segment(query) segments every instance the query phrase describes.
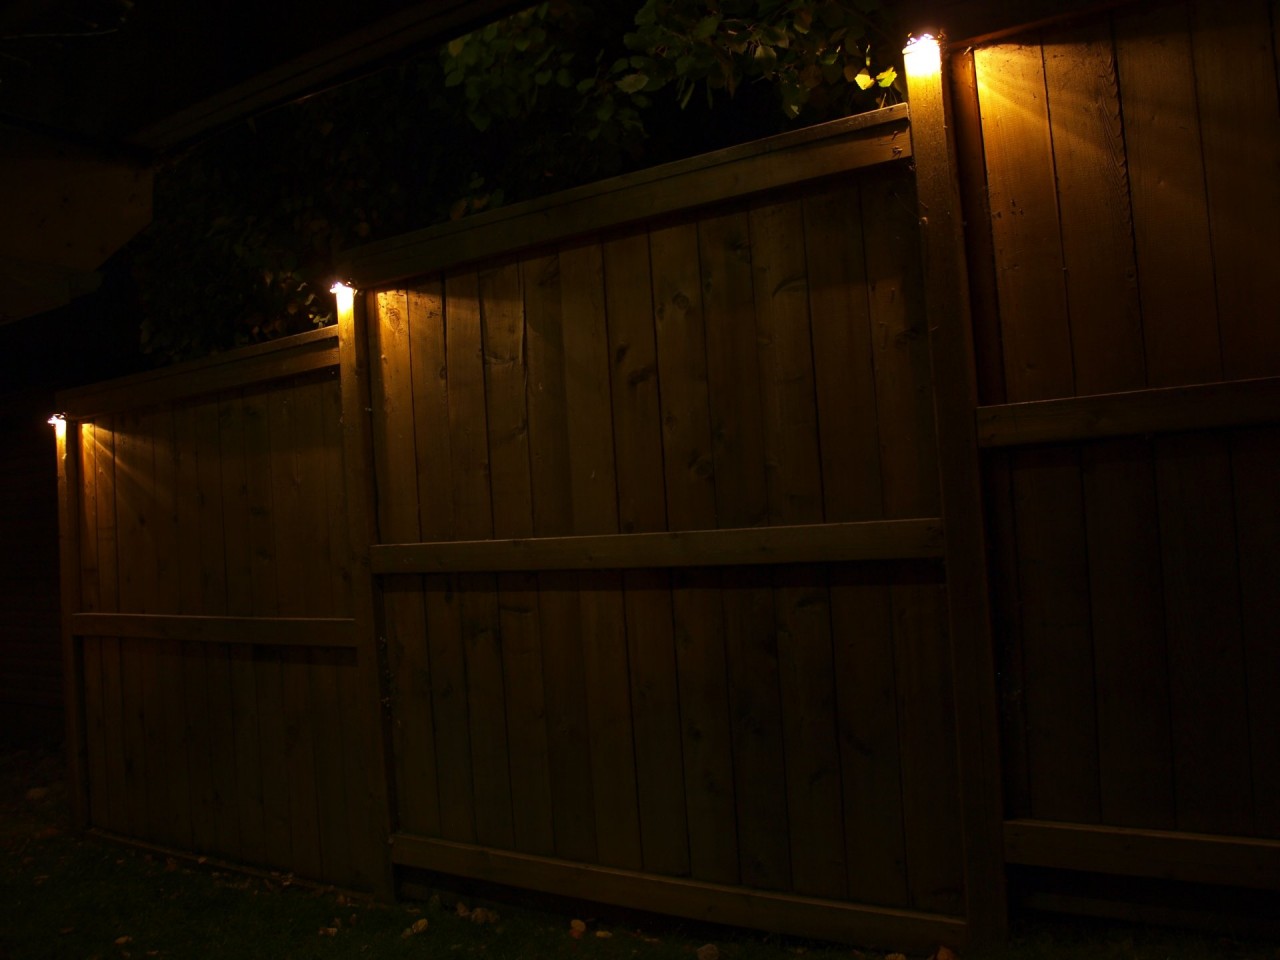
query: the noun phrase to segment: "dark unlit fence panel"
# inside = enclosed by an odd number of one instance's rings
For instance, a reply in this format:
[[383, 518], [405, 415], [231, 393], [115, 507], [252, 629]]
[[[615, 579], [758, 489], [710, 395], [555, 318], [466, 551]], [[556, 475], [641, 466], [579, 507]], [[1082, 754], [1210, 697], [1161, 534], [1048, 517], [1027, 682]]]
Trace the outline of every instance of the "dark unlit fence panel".
[[[825, 912], [827, 929], [878, 940], [963, 936], [964, 884], [933, 414], [912, 182], [905, 165], [880, 166], [807, 185], [802, 164], [788, 181], [774, 167], [773, 191], [702, 209], [694, 170], [685, 210], [623, 227], [592, 221], [593, 233], [475, 263], [442, 262], [473, 250], [464, 224], [455, 243], [422, 240], [414, 284], [368, 294], [380, 537], [370, 556], [383, 587], [390, 665], [398, 863], [570, 893], [690, 915], [797, 931]], [[511, 237], [540, 230], [539, 211]], [[672, 177], [661, 196], [680, 197], [681, 183]]]

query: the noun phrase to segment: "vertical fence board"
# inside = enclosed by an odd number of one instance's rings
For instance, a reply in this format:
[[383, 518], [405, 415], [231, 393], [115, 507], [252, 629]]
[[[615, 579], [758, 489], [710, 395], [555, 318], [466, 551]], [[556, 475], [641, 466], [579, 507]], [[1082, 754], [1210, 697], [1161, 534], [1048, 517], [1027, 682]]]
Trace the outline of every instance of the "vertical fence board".
[[[830, 575], [830, 610], [841, 776], [842, 820], [847, 893], [854, 901], [904, 906], [907, 902], [901, 799], [901, 784], [889, 590], [881, 584], [865, 582], [868, 567], [835, 566]], [[883, 515], [878, 427], [862, 205], [857, 185], [807, 199], [804, 208], [825, 519], [834, 522], [878, 519]]]
[[[904, 857], [909, 903], [916, 908], [955, 913], [962, 901], [961, 832], [952, 678], [946, 643], [945, 595], [933, 572], [901, 570], [888, 590], [893, 621], [894, 676], [896, 680]], [[914, 192], [906, 181], [888, 171], [870, 174], [862, 183], [862, 207], [869, 223], [875, 224], [875, 242], [866, 244], [865, 253], [876, 387], [881, 495], [885, 517], [892, 519], [935, 515], [940, 512], [937, 452], [934, 442], [933, 406], [927, 385], [932, 382], [926, 320], [918, 288], [916, 241], [910, 229], [915, 206]]]
[[[203, 614], [227, 615], [228, 576], [224, 534], [227, 519], [222, 504], [221, 473], [220, 415], [217, 400], [210, 400], [196, 405], [191, 422], [196, 450], [196, 476], [198, 535], [200, 545], [199, 570]], [[231, 695], [230, 653], [228, 644], [206, 645], [204, 660], [209, 708], [211, 801], [216, 849], [225, 856], [239, 859], [242, 855], [236, 798], [239, 792], [236, 767], [234, 711]]]
[[754, 331], [754, 299], [749, 226], [746, 213], [730, 212], [702, 219], [699, 224], [699, 258], [702, 274], [702, 299], [707, 342], [706, 355], [718, 527], [763, 525], [768, 521], [760, 376]]
[[[146, 642], [131, 638], [122, 638], [120, 644], [121, 701], [122, 711], [121, 729], [124, 777], [121, 795], [123, 808], [122, 827], [129, 835], [144, 836], [150, 831], [145, 794], [146, 773], [145, 734], [142, 694], [142, 658]], [[151, 481], [150, 445], [140, 434], [137, 414], [119, 417], [116, 441], [116, 505], [118, 557], [150, 556], [147, 539], [149, 532], [142, 521], [147, 513], [145, 500]], [[139, 571], [129, 563], [119, 566], [119, 607], [125, 611], [146, 608], [137, 583]]]
[[[408, 293], [377, 293], [369, 331], [375, 363], [371, 364], [374, 466], [379, 485], [378, 532], [381, 542], [413, 542], [427, 525], [444, 523], [452, 530], [452, 495], [445, 496], [435, 454], [442, 444], [447, 454], [447, 405], [444, 398], [444, 334], [439, 287], [428, 286]], [[427, 618], [420, 577], [387, 577], [383, 592], [388, 665], [392, 680], [391, 750], [398, 794], [398, 823], [404, 829], [433, 834], [440, 830], [438, 775]], [[433, 445], [418, 452], [415, 439]], [[427, 438], [416, 435], [429, 429]]]
[[[395, 420], [396, 434], [389, 434], [383, 443], [407, 443], [411, 435], [417, 452], [413, 463], [395, 459], [389, 451], [384, 455], [389, 473], [375, 471], [382, 488], [410, 484], [401, 498], [412, 502], [414, 488], [418, 498], [406, 515], [381, 520], [380, 533], [384, 543], [410, 538], [445, 539], [454, 535], [454, 510], [449, 440], [445, 333], [442, 284], [437, 280], [407, 291], [407, 342], [378, 319], [381, 349], [404, 351], [410, 360], [411, 385], [404, 382], [404, 370], [386, 370], [383, 403], [392, 404], [383, 417]], [[388, 653], [393, 680], [393, 757], [399, 791], [399, 822], [401, 827], [434, 835], [441, 830], [440, 755], [452, 748], [442, 745], [438, 748], [432, 694], [433, 684], [427, 604], [433, 602], [435, 594], [422, 592], [423, 580], [417, 577], [388, 578], [383, 596], [387, 611]], [[410, 435], [406, 418], [412, 416], [413, 430]]]
[[[1273, 268], [1275, 250], [1280, 249], [1280, 97], [1275, 80], [1275, 54], [1272, 47], [1271, 12], [1263, 0], [1230, 4], [1210, 3], [1200, 0], [1192, 6], [1192, 42], [1196, 99], [1198, 103], [1206, 189], [1211, 211], [1209, 222], [1225, 377], [1239, 379], [1280, 374], [1280, 323], [1275, 322], [1275, 305], [1280, 299], [1280, 275]], [[1233, 83], [1224, 85], [1219, 78], [1230, 75]]]
[[749, 223], [761, 389], [769, 519], [774, 524], [821, 522], [822, 516], [822, 477], [819, 458], [803, 220], [799, 201], [793, 200], [755, 206], [750, 210]]
[[[1088, 576], [1078, 455], [1073, 451], [1037, 451], [1014, 458], [1012, 480], [1016, 530], [1022, 656], [1028, 734], [1030, 803], [1034, 816], [1087, 821], [1098, 820], [1096, 736], [1093, 703], [1093, 669], [1087, 592]], [[1074, 395], [1074, 374], [1063, 266], [1062, 235], [1042, 46], [1003, 44], [975, 51], [981, 102], [997, 118], [986, 123], [984, 133], [1009, 400], [1031, 400]], [[1015, 90], [1024, 98], [1014, 105]]]
[[1144, 384], [1142, 331], [1120, 103], [1109, 22], [1096, 19], [1080, 27], [1055, 31], [1052, 43], [1045, 45], [1045, 79], [1061, 227], [1063, 260], [1076, 392], [1083, 395], [1141, 388]]
[[790, 837], [779, 826], [788, 822], [775, 613], [770, 568], [741, 568], [723, 573], [725, 643], [733, 749], [734, 788], [737, 810], [739, 858], [742, 882], [748, 886], [769, 890], [787, 890], [791, 886]]
[[[84, 684], [84, 723], [86, 740], [85, 793], [88, 799], [87, 823], [94, 826], [104, 826], [107, 819], [107, 767], [105, 743], [107, 734], [104, 694], [104, 639], [86, 636], [81, 642]], [[100, 610], [98, 487], [99, 459], [102, 453], [93, 422], [76, 426], [80, 431], [79, 453], [81, 460], [79, 473], [81, 489], [70, 493], [78, 500], [80, 605], [84, 611]]]
[[1022, 629], [1022, 652], [1030, 758], [1029, 780], [1032, 815], [1047, 819], [1094, 822], [1099, 819], [1096, 722], [1094, 706], [1094, 670], [1090, 635], [1087, 557], [1077, 453], [1072, 449], [1047, 448], [1020, 452], [1014, 462], [1013, 479]]
[[1150, 443], [1121, 440], [1088, 445], [1082, 454], [1087, 523], [1097, 717], [1100, 815], [1103, 823], [1171, 829], [1174, 825], [1173, 772], [1158, 519]]
[[820, 447], [824, 518], [829, 522], [871, 519], [880, 516], [880, 485], [879, 442], [876, 413], [876, 384], [871, 345], [871, 323], [863, 232], [865, 223], [857, 184], [806, 198], [803, 209], [812, 331], [812, 349]]
[[[560, 253], [565, 392], [570, 461], [574, 534], [617, 533], [618, 512], [604, 280], [603, 252], [598, 244], [568, 248]], [[627, 662], [627, 644], [620, 572], [585, 572], [579, 575], [584, 677], [599, 861], [608, 865], [636, 869], [642, 866]]]
[[[642, 866], [647, 871], [671, 875], [687, 875], [690, 867], [670, 579], [666, 571], [628, 571], [623, 574], [629, 677]], [[607, 314], [620, 532], [663, 531], [667, 526], [656, 322], [653, 292], [657, 285], [648, 232], [640, 232], [603, 244]], [[664, 284], [659, 309], [677, 308]], [[696, 235], [686, 227], [679, 235], [696, 245]], [[705, 378], [704, 374], [702, 414], [705, 423]], [[696, 260], [691, 281], [696, 289]]]
[[1242, 643], [1234, 516], [1226, 441], [1221, 437], [1189, 435], [1157, 441], [1157, 469], [1169, 666], [1177, 827], [1189, 831], [1248, 835], [1253, 827], [1248, 748], [1246, 679]]
[[[791, 888], [802, 894], [838, 898], [846, 893], [838, 751], [835, 736], [829, 601], [822, 569], [814, 567], [779, 569], [773, 579], [791, 866]], [[752, 208], [750, 220], [763, 405], [765, 410], [766, 461], [769, 465], [769, 512], [771, 523], [815, 523], [823, 520], [822, 489], [802, 207], [798, 200]]]
[[956, 746], [953, 722], [955, 695], [946, 665], [941, 664], [946, 636], [945, 594], [938, 584], [931, 582], [936, 572], [924, 570], [918, 572], [919, 583], [908, 586], [895, 586], [893, 604], [895, 664], [899, 688], [898, 711], [902, 764], [902, 798], [909, 905], [915, 909], [954, 914], [962, 912], [964, 900], [960, 813], [957, 804]]
[[704, 319], [699, 262], [699, 226], [691, 222], [651, 231], [649, 244], [654, 310], [654, 333], [662, 424], [663, 466], [667, 529], [716, 528], [714, 458], [708, 380], [707, 330]]
[[[734, 884], [739, 878], [722, 606], [719, 592], [720, 576], [714, 571], [672, 571], [672, 633], [675, 645], [690, 871], [695, 879]], [[662, 435], [667, 530], [708, 529], [718, 526], [713, 470], [714, 452], [709, 401], [707, 340], [702, 300], [698, 224], [688, 223], [651, 231], [650, 252]]]
[[[1155, 492], [1145, 447], [1126, 440], [1084, 447], [1082, 478], [1086, 517], [1094, 683], [1098, 713], [1099, 815], [1105, 822], [1171, 826], [1172, 808], [1165, 660], [1162, 627]], [[1097, 22], [1055, 34], [1055, 43], [1046, 46], [1046, 74], [1062, 224], [1066, 284], [1071, 321], [1076, 393], [1085, 394], [1140, 389], [1146, 381], [1129, 190], [1115, 66], [1109, 23]]]
[[[275, 536], [275, 580], [281, 616], [299, 616], [306, 608], [308, 566], [303, 565], [314, 553], [314, 532], [305, 511], [305, 481], [298, 455], [298, 438], [310, 430], [303, 386], [293, 385], [290, 389], [275, 391], [267, 407], [271, 443], [273, 531]], [[284, 739], [284, 762], [288, 775], [288, 800], [291, 865], [301, 875], [314, 878], [323, 876], [320, 830], [315, 791], [316, 761], [309, 717], [312, 711], [310, 652], [303, 649], [290, 649], [280, 653]]]
[[975, 49], [980, 99], [986, 121], [983, 131], [1009, 400], [1031, 400], [1072, 395], [1071, 347], [1063, 282], [1060, 230], [1055, 187], [1053, 149], [1046, 105], [1042, 47], [1038, 44], [1005, 43]]
[[1273, 639], [1280, 635], [1280, 594], [1274, 586], [1280, 582], [1280, 499], [1275, 495], [1280, 486], [1280, 429], [1273, 427], [1240, 430], [1231, 437], [1231, 460], [1234, 488], [1241, 586], [1242, 623], [1249, 716], [1249, 742], [1251, 751], [1253, 820], [1257, 835], [1274, 838], [1280, 837], [1280, 810], [1273, 799], [1280, 794], [1280, 700], [1273, 693], [1280, 688], [1280, 653]]
[[843, 812], [849, 898], [857, 902], [905, 907], [908, 902], [902, 795], [902, 775], [894, 657], [892, 612], [888, 588], [876, 582], [864, 566], [840, 565], [830, 575], [834, 670], [841, 756]]
[[[755, 327], [755, 303], [750, 225], [747, 213], [728, 213], [704, 219], [699, 225], [700, 262], [703, 276], [703, 301], [707, 331], [707, 362], [714, 448], [717, 520], [720, 526], [752, 526], [768, 523], [768, 481], [765, 469], [765, 436], [760, 364]], [[776, 827], [786, 821], [785, 769], [782, 750], [777, 651], [773, 599], [768, 569], [736, 569], [722, 573], [725, 648], [728, 680], [740, 876], [744, 884], [764, 889], [787, 889], [790, 884], [790, 853], [787, 835]]]
[[[226, 560], [227, 611], [230, 615], [249, 616], [253, 609], [251, 522], [248, 475], [246, 471], [245, 420], [243, 397], [237, 393], [223, 397], [218, 406], [223, 549]], [[236, 773], [235, 816], [239, 834], [241, 856], [249, 863], [263, 863], [267, 859], [263, 804], [262, 767], [256, 683], [253, 649], [238, 645], [228, 650], [229, 693], [228, 706], [233, 722], [233, 736]]]
[[1201, 141], [1194, 118], [1198, 118], [1186, 4], [1174, 4], [1117, 16], [1115, 23], [1117, 61], [1123, 101], [1124, 127], [1133, 211], [1135, 243], [1149, 386], [1204, 382], [1219, 378], [1220, 352]]
[[[246, 393], [243, 401], [245, 458], [251, 557], [251, 603], [254, 616], [272, 616], [280, 614], [275, 579], [276, 550], [275, 517], [272, 507], [273, 474], [283, 468], [273, 461], [268, 410], [268, 395], [260, 390]], [[253, 684], [257, 700], [260, 772], [262, 791], [265, 855], [271, 866], [290, 865], [289, 776], [285, 763], [284, 716], [280, 652], [267, 648], [255, 648], [253, 656]]]
[[[125, 750], [124, 746], [125, 706], [122, 698], [121, 671], [121, 641], [117, 638], [101, 638], [102, 681], [104, 722], [106, 727], [104, 740], [106, 801], [102, 825], [115, 832], [124, 832], [127, 824]], [[104, 416], [95, 425], [95, 441], [100, 452], [97, 459], [96, 482], [97, 553], [99, 585], [98, 599], [103, 611], [118, 611], [117, 497], [116, 475], [118, 419]]]
[[[491, 574], [460, 575], [462, 641], [465, 655], [476, 832], [478, 843], [507, 849], [514, 843], [502, 656], [499, 639], [499, 613], [495, 579]], [[456, 535], [462, 539], [487, 539], [493, 536], [482, 337], [478, 279], [472, 271], [447, 277], [445, 306], [451, 455], [453, 468]]]
[[[168, 767], [178, 775], [172, 776], [171, 811], [181, 811], [183, 837], [174, 836], [174, 845], [207, 853], [218, 851], [213, 796], [211, 721], [205, 644], [190, 642], [178, 644], [164, 641], [160, 659], [172, 673], [172, 682], [165, 682], [167, 725], [173, 731]], [[167, 527], [172, 549], [180, 542], [185, 547], [163, 565], [174, 573], [166, 593], [176, 597], [178, 613], [197, 615], [205, 613], [201, 561], [206, 544], [201, 540], [198, 436], [192, 406], [180, 403], [173, 410], [171, 441], [177, 442], [170, 451], [157, 446], [157, 495], [164, 486], [174, 501], [168, 510], [173, 516]], [[161, 461], [170, 463], [165, 476], [161, 476]]]
[[[540, 631], [537, 610], [537, 579], [535, 575], [501, 574], [497, 577], [502, 664], [505, 689], [514, 844], [519, 851], [547, 855], [555, 852]], [[529, 455], [529, 427], [526, 396], [525, 327], [519, 264], [510, 262], [481, 274], [480, 281], [493, 522], [493, 534], [498, 537], [526, 537], [532, 533], [532, 492]]]
[[[310, 719], [301, 735], [309, 741], [313, 759], [312, 784], [322, 877], [335, 882], [350, 882], [352, 867], [350, 817], [346, 800], [338, 684], [344, 672], [340, 653], [317, 649], [307, 651], [306, 691]], [[300, 600], [312, 615], [338, 615], [349, 611], [338, 584], [334, 580], [331, 562], [330, 526], [326, 508], [330, 479], [325, 455], [326, 421], [329, 411], [323, 392], [328, 382], [300, 383], [294, 393], [295, 416], [291, 439], [300, 487], [299, 520], [307, 534], [294, 545], [294, 560], [303, 575]]]
[[[576, 576], [562, 573], [539, 574], [539, 607], [554, 829], [557, 855], [590, 862], [597, 854], [594, 789], [581, 646], [581, 613], [578, 602]], [[558, 256], [532, 258], [522, 262], [522, 284], [526, 317], [527, 386], [534, 536], [572, 533], [573, 506], [570, 495], [569, 443], [565, 388], [565, 351], [561, 301], [561, 275]]]

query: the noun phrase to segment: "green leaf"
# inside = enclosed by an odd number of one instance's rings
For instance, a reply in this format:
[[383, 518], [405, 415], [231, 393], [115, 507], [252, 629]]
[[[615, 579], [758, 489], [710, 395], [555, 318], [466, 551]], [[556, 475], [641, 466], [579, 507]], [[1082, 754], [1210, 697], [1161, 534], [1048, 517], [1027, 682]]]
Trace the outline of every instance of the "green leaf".
[[645, 74], [639, 73], [634, 73], [617, 81], [616, 85], [619, 90], [628, 94], [635, 94], [646, 86], [649, 78]]
[[875, 84], [876, 81], [872, 78], [868, 70], [864, 68], [857, 72], [853, 79], [860, 89], [865, 91]]
[[895, 68], [891, 66], [876, 75], [876, 80], [880, 87], [887, 88], [891, 86], [897, 78], [897, 74]]
[[702, 18], [695, 26], [691, 33], [692, 38], [696, 40], [706, 40], [716, 33], [721, 21], [721, 17], [712, 15]]

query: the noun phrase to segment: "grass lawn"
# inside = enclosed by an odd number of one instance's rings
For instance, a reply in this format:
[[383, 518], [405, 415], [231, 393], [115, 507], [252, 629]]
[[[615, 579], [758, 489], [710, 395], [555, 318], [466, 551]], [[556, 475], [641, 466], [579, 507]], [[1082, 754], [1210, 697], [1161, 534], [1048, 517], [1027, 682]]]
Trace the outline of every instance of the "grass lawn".
[[[881, 960], [883, 953], [645, 918], [591, 917], [580, 906], [550, 913], [505, 903], [481, 903], [443, 891], [424, 903], [379, 904], [272, 875], [252, 876], [210, 864], [181, 860], [65, 833], [65, 790], [59, 758], [32, 750], [0, 753], [0, 960], [154, 958], [235, 960], [369, 957], [508, 960], [777, 960]], [[961, 960], [1280, 960], [1277, 944], [1235, 942], [1209, 936], [1090, 923], [1037, 921], [1017, 924], [1010, 947], [995, 953], [966, 952]]]

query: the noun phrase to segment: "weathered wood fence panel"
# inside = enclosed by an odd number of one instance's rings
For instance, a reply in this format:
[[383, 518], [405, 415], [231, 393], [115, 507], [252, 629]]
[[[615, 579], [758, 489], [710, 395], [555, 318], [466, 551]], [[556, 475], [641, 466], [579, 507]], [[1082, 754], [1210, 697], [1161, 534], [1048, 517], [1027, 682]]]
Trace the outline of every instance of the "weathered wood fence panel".
[[[661, 181], [664, 217], [625, 223], [649, 203], [613, 201], [621, 227], [586, 214], [587, 235], [561, 239], [550, 220], [544, 246], [453, 266], [472, 249], [495, 255], [483, 224], [450, 244], [421, 239], [420, 279], [367, 295], [380, 530], [370, 561], [382, 576], [392, 693], [398, 863], [570, 892], [589, 882], [596, 896], [663, 910], [683, 890], [680, 913], [794, 930], [799, 914], [826, 913], [828, 929], [860, 922], [874, 938], [902, 924], [886, 908], [914, 911], [915, 923], [956, 936], [965, 908], [952, 703], [929, 359], [911, 177], [904, 165], [852, 171], [837, 179], [799, 186], [813, 171], [774, 169], [768, 191], [698, 206], [701, 171], [691, 171], [684, 212], [678, 176]], [[359, 277], [409, 269], [400, 249]], [[534, 228], [505, 224], [515, 238]]]
[[[980, 381], [979, 433], [986, 461], [998, 643], [1004, 668], [1006, 797], [1011, 861], [1146, 875], [1150, 850], [1160, 848], [1164, 861], [1188, 860], [1171, 876], [1215, 882], [1214, 856], [1248, 869], [1250, 856], [1263, 856], [1274, 887], [1276, 852], [1265, 843], [1224, 845], [1206, 859], [1184, 834], [1279, 838], [1274, 794], [1280, 774], [1280, 717], [1272, 692], [1280, 678], [1275, 491], [1280, 483], [1280, 370], [1279, 277], [1271, 262], [1280, 240], [1280, 123], [1269, 3], [1147, 5], [1013, 41], [979, 46], [956, 75], [963, 100], [965, 69], [976, 77], [967, 162], [985, 168], [985, 180], [967, 197], [977, 210], [989, 204], [991, 258], [977, 257], [975, 288], [996, 292], [988, 313], [974, 318]], [[1055, 831], [1045, 821], [1166, 832], [1139, 842], [1123, 830]], [[1229, 69], [1237, 81], [1223, 86], [1219, 71]]]
[[376, 851], [354, 848], [352, 822], [368, 822], [360, 762], [343, 730], [357, 724], [356, 636], [352, 612], [352, 561], [348, 540], [334, 331], [325, 331], [279, 347], [250, 351], [231, 371], [216, 362], [64, 394], [79, 482], [72, 504], [78, 520], [79, 566], [70, 589], [79, 601], [67, 619], [82, 652], [87, 822], [96, 828], [164, 845], [367, 888], [375, 883]]

